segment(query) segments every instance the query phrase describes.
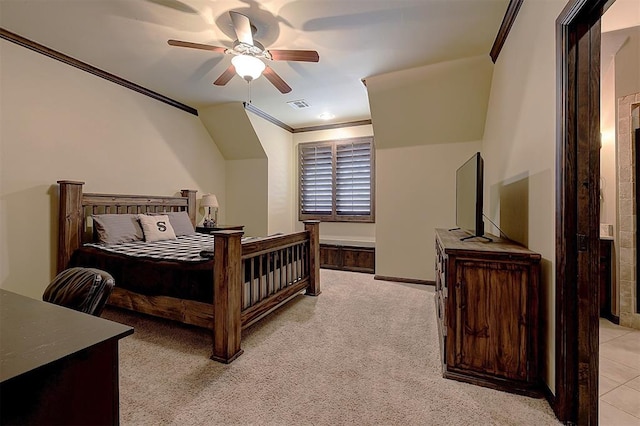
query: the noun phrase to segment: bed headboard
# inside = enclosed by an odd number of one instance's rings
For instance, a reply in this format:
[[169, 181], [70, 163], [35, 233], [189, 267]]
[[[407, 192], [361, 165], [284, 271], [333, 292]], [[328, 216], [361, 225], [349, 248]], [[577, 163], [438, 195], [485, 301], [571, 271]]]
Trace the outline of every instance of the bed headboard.
[[195, 228], [196, 222], [196, 190], [182, 190], [180, 196], [129, 195], [111, 194], [82, 193], [84, 182], [63, 180], [57, 182], [59, 186], [59, 230], [57, 272], [65, 269], [74, 251], [92, 238], [92, 233], [87, 231], [87, 218], [94, 214], [102, 214], [151, 213], [169, 211], [187, 211]]

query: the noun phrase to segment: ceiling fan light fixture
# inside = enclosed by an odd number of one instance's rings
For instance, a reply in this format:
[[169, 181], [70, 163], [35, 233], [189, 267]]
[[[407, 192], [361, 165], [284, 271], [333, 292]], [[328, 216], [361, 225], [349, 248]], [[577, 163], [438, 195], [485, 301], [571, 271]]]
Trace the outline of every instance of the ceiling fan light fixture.
[[253, 56], [247, 55], [237, 55], [232, 58], [232, 63], [238, 75], [247, 81], [251, 81], [256, 79], [260, 77], [266, 66], [263, 61]]

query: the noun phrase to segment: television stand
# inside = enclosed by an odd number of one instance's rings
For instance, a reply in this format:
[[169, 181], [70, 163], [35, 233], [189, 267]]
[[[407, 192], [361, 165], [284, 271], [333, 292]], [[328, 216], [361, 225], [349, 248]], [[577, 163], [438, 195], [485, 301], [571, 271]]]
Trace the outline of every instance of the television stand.
[[443, 377], [506, 391], [537, 397], [542, 396], [539, 370], [540, 352], [538, 344], [541, 325], [539, 314], [540, 300], [540, 269], [541, 255], [513, 242], [491, 235], [494, 241], [491, 245], [480, 241], [460, 241], [463, 231], [449, 231], [445, 229], [435, 229], [436, 242], [435, 299]]

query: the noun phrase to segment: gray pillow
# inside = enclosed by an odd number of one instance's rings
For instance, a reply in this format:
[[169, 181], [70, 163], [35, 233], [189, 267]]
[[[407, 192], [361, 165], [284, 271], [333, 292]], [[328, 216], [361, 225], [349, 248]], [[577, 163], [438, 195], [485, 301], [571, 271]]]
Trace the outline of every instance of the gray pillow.
[[188, 214], [186, 211], [181, 211], [177, 212], [167, 212], [151, 213], [151, 215], [166, 215], [169, 217], [169, 221], [174, 231], [176, 236], [191, 235], [196, 234], [195, 230]]
[[126, 242], [139, 241], [143, 239], [143, 232], [135, 214], [102, 214], [98, 215], [92, 215], [95, 233], [99, 242], [109, 245]]

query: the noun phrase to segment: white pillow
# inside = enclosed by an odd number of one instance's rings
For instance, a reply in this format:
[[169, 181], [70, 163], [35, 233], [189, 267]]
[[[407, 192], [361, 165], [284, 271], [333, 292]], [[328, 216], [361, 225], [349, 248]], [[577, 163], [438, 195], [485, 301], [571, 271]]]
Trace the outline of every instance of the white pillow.
[[145, 240], [147, 242], [176, 239], [176, 235], [167, 215], [153, 215], [155, 216], [141, 214], [137, 216], [140, 223], [144, 234]]

